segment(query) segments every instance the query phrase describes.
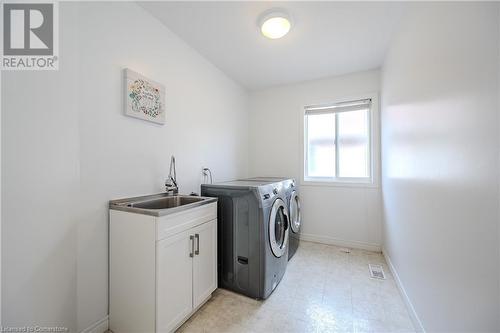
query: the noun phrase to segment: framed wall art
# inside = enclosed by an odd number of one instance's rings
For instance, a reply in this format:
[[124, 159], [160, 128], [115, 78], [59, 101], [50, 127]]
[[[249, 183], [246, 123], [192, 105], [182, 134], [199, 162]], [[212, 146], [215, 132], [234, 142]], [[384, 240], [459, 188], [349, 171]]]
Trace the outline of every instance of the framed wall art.
[[125, 115], [164, 125], [166, 119], [165, 104], [165, 88], [163, 85], [127, 68], [124, 70], [125, 96], [124, 111]]

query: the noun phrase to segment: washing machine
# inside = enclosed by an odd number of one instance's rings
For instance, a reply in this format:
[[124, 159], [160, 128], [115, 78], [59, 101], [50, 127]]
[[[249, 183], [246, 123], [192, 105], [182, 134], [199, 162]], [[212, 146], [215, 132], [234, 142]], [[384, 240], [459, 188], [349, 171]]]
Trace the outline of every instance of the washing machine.
[[219, 286], [256, 299], [266, 299], [280, 282], [286, 270], [288, 259], [288, 247], [290, 227], [288, 213], [287, 200], [282, 183], [265, 180], [239, 180], [213, 184], [202, 184], [201, 189], [201, 196], [218, 197], [218, 270]]
[[289, 242], [289, 252], [288, 259], [290, 260], [296, 252], [299, 246], [300, 240], [300, 231], [302, 219], [301, 217], [300, 200], [297, 187], [294, 179], [281, 177], [256, 177], [252, 178], [248, 178], [249, 181], [264, 181], [281, 183], [286, 199], [289, 216], [290, 225]]
[[289, 253], [288, 260], [290, 260], [296, 252], [299, 246], [300, 240], [300, 231], [302, 220], [301, 215], [300, 198], [296, 186], [295, 181], [291, 180], [293, 181], [287, 183], [288, 187], [286, 188], [288, 208], [289, 209], [290, 229], [291, 231], [289, 235]]

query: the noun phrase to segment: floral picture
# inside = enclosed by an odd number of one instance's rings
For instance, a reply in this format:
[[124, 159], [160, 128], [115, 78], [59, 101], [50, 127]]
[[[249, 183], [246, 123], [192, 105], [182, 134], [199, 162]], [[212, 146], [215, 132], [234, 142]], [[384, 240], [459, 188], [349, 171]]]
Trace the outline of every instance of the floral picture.
[[161, 124], [165, 124], [165, 90], [164, 86], [137, 73], [129, 69], [125, 69], [125, 113], [126, 115]]

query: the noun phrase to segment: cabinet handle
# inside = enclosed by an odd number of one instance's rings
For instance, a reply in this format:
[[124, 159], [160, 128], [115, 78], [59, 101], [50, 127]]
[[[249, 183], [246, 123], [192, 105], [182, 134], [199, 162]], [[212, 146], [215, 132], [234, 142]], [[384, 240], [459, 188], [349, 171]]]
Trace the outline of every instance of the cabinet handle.
[[196, 243], [197, 243], [195, 254], [195, 255], [199, 255], [200, 251], [200, 241], [199, 234], [195, 234]]
[[192, 235], [190, 235], [191, 247], [191, 251], [189, 255], [190, 257], [194, 257], [194, 236]]

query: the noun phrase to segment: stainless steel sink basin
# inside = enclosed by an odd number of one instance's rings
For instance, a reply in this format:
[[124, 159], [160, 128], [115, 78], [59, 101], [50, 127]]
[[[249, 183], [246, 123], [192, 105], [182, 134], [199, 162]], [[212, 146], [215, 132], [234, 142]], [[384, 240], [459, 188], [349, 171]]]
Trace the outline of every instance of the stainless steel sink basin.
[[217, 198], [182, 195], [170, 195], [167, 193], [161, 193], [152, 195], [122, 199], [110, 201], [109, 206], [110, 209], [119, 210], [148, 215], [161, 216], [176, 212], [182, 211], [202, 205], [217, 201]]
[[166, 209], [185, 205], [190, 204], [204, 200], [204, 199], [200, 197], [180, 196], [170, 196], [172, 197], [167, 197], [156, 199], [140, 202], [130, 204], [130, 207], [134, 207], [146, 209]]

